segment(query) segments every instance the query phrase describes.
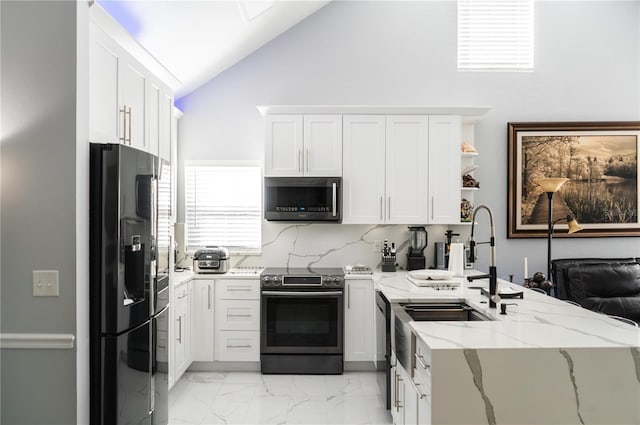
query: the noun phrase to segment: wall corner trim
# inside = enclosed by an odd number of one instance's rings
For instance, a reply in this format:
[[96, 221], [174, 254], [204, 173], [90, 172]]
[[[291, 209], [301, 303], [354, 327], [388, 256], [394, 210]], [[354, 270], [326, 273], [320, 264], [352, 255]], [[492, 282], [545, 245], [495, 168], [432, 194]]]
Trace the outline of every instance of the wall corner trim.
[[75, 337], [73, 334], [52, 334], [30, 333], [2, 333], [0, 336], [0, 349], [73, 349], [74, 345]]

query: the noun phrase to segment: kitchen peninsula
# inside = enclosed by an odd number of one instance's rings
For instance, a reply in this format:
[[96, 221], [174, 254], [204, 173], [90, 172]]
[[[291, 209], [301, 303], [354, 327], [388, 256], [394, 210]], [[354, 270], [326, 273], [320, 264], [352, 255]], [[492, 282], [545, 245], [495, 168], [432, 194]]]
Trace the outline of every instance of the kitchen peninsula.
[[[438, 290], [414, 285], [406, 279], [406, 273], [381, 273], [377, 280], [377, 287], [393, 305], [408, 302], [464, 302], [491, 320], [486, 321], [408, 322], [411, 333], [411, 363], [404, 367], [392, 357], [392, 412], [395, 423], [500, 424], [574, 424], [623, 424], [640, 423], [640, 329], [548, 296], [525, 289], [523, 299], [507, 299], [507, 315], [500, 315], [500, 308], [490, 310], [486, 299], [475, 286], [489, 286], [487, 281], [464, 282], [458, 289]], [[499, 288], [517, 285], [499, 280]]]

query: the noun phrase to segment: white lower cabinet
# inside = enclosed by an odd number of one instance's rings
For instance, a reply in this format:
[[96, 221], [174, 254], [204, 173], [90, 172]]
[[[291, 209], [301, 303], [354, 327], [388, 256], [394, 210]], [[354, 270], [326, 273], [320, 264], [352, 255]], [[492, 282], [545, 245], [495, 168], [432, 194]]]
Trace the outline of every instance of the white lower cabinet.
[[420, 339], [412, 336], [412, 365], [409, 372], [398, 362], [394, 352], [392, 353], [391, 384], [391, 413], [394, 425], [431, 425], [431, 362], [430, 351], [427, 345]]
[[345, 281], [346, 289], [344, 310], [345, 312], [344, 317], [344, 361], [374, 361], [375, 355], [374, 328], [375, 320], [374, 311], [374, 284], [372, 279], [348, 279]]
[[217, 336], [216, 347], [218, 347], [218, 361], [259, 361], [260, 335], [260, 331], [218, 331]]
[[191, 300], [192, 312], [192, 361], [206, 361], [210, 362], [214, 360], [214, 280], [201, 280], [197, 279], [193, 281], [193, 299]]
[[258, 279], [221, 279], [216, 281], [215, 314], [215, 333], [216, 337], [215, 346], [215, 360], [222, 361], [248, 361], [255, 362], [259, 361], [260, 349], [260, 284]]
[[171, 337], [173, 340], [174, 362], [174, 375], [173, 373], [174, 382], [177, 382], [189, 366], [191, 362], [191, 337], [190, 333], [191, 327], [190, 300], [190, 293], [191, 283], [190, 281], [175, 289], [174, 317], [173, 330]]

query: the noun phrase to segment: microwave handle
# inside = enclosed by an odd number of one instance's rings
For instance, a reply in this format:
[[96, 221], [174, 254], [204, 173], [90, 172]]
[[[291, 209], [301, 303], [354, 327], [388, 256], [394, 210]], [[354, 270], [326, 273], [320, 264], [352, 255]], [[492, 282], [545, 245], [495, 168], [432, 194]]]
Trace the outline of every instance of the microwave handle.
[[337, 215], [337, 210], [336, 206], [337, 202], [337, 183], [334, 182], [332, 185], [332, 207], [333, 205], [332, 213], [334, 217]]

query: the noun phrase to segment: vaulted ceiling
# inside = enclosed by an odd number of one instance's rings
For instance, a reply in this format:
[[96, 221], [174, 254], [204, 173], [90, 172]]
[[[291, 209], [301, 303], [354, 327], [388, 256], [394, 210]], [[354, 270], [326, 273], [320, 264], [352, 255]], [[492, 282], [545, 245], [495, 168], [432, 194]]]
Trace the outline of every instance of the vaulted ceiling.
[[260, 0], [256, 1], [236, 0], [98, 0], [99, 4], [124, 27], [145, 48], [183, 84], [176, 91], [176, 99], [189, 93], [292, 27], [330, 2], [330, 0]]

